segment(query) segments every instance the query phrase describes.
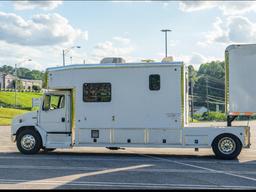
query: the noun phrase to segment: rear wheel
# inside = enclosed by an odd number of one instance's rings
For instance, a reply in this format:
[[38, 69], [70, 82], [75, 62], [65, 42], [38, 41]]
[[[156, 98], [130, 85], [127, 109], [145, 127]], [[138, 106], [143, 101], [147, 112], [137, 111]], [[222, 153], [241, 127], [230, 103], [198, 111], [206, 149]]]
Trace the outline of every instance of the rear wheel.
[[231, 159], [235, 159], [240, 153], [242, 148], [242, 144], [240, 140], [235, 135], [229, 134], [221, 134], [215, 138], [212, 144], [212, 148], [217, 158], [222, 159], [227, 159], [227, 160]]
[[22, 131], [21, 131], [17, 137], [17, 141], [16, 144], [19, 151], [24, 154], [34, 154], [39, 153], [37, 152], [41, 149], [42, 143], [41, 137], [40, 135], [37, 131], [30, 129], [26, 129]]

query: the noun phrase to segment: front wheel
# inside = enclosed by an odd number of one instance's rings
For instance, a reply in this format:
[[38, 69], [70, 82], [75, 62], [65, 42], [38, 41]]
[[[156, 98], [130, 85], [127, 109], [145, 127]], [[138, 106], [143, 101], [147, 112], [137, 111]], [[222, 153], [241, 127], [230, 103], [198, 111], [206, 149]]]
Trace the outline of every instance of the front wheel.
[[19, 151], [24, 154], [36, 154], [41, 149], [42, 143], [40, 134], [37, 131], [29, 129], [24, 129], [26, 130], [21, 131], [21, 133], [19, 133], [17, 137], [17, 141], [16, 144]]
[[240, 153], [242, 148], [242, 144], [240, 140], [235, 135], [229, 134], [221, 134], [215, 138], [212, 144], [212, 148], [217, 158], [222, 159], [228, 160], [237, 158], [237, 157]]

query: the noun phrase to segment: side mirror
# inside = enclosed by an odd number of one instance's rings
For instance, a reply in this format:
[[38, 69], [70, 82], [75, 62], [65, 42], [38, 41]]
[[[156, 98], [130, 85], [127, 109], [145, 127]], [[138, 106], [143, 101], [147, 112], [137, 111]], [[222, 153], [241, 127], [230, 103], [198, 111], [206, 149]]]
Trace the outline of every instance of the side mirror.
[[42, 109], [44, 111], [49, 111], [50, 109], [50, 96], [48, 95], [47, 95], [44, 97]]
[[49, 111], [50, 110], [49, 106], [43, 106], [43, 111]]
[[36, 107], [40, 107], [41, 103], [41, 98], [32, 98], [32, 108]]

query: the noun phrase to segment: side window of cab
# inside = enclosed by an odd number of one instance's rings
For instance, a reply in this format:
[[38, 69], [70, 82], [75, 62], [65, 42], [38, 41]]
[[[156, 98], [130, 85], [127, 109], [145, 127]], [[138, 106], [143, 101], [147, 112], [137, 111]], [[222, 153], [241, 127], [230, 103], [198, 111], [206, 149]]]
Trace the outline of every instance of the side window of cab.
[[58, 109], [64, 108], [65, 104], [65, 96], [63, 95], [46, 95], [44, 98], [43, 106], [43, 110], [46, 111]]

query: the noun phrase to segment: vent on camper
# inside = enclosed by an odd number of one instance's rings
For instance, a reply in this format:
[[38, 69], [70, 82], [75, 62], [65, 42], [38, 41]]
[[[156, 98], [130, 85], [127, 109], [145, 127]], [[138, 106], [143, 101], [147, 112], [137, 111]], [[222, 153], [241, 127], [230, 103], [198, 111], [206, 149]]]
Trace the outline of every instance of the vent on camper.
[[174, 57], [171, 56], [163, 58], [161, 62], [164, 63], [166, 63], [173, 62], [173, 58]]
[[108, 58], [103, 58], [100, 63], [125, 63], [125, 60], [123, 58], [119, 57], [106, 57]]

